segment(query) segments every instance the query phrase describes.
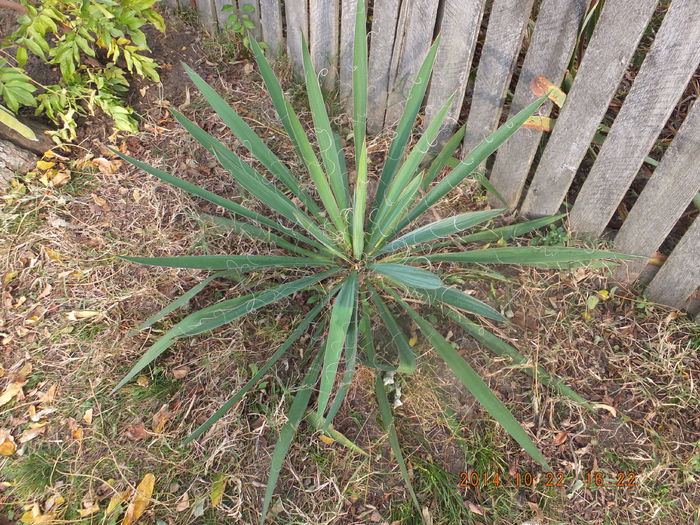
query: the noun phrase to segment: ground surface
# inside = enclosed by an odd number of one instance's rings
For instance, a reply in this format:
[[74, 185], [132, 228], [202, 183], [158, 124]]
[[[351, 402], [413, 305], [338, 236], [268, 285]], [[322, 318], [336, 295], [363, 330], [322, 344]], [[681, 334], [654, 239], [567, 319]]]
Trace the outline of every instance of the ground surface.
[[[16, 180], [0, 211], [0, 377], [0, 451], [10, 453], [0, 457], [0, 523], [33, 513], [61, 523], [121, 523], [128, 502], [118, 497], [152, 473], [156, 484], [143, 523], [255, 523], [258, 518], [272, 450], [288, 401], [283, 395], [299, 374], [297, 354], [291, 355], [217, 425], [190, 448], [180, 448], [182, 440], [260, 367], [308, 307], [299, 295], [206, 337], [180, 341], [152, 368], [114, 396], [109, 392], [143, 351], [173, 320], [162, 322], [151, 331], [127, 338], [128, 331], [203, 278], [202, 272], [139, 267], [115, 258], [116, 254], [145, 255], [259, 252], [254, 242], [202, 225], [197, 213], [218, 211], [115, 159], [100, 143], [107, 137], [95, 121], [77, 147], [44, 160], [55, 164]], [[404, 404], [396, 411], [398, 430], [427, 521], [434, 523], [693, 523], [700, 519], [700, 425], [698, 405], [700, 329], [679, 315], [609, 283], [602, 270], [524, 271], [502, 267], [503, 277], [478, 281], [474, 271], [459, 271], [454, 283], [501, 309], [513, 323], [492, 328], [535, 362], [556, 373], [583, 396], [604, 406], [592, 413], [551, 392], [447, 325], [441, 326], [525, 426], [552, 464], [553, 475], [542, 473], [436, 360], [426, 342], [418, 338], [419, 370], [415, 376], [401, 378]], [[216, 192], [253, 204], [170, 117], [166, 109], [173, 105], [242, 154], [243, 149], [185, 81], [177, 62], [183, 57], [230, 99], [236, 108], [293, 168], [298, 168], [253, 67], [224, 43], [211, 44], [178, 22], [178, 30], [154, 42], [164, 54], [163, 86], [137, 86], [134, 97], [144, 115], [143, 133], [117, 140], [117, 148]], [[360, 369], [336, 427], [371, 453], [366, 458], [325, 440], [304, 424], [285, 464], [270, 523], [418, 523], [379, 425], [370, 370]], [[213, 283], [185, 309], [193, 309], [257, 286], [255, 274], [249, 281]], [[478, 186], [468, 184], [435, 211], [439, 215], [486, 206]], [[380, 162], [388, 137], [377, 137], [369, 147], [374, 162]], [[303, 93], [283, 75], [297, 107], [303, 107]], [[561, 227], [547, 242], [575, 243]], [[495, 473], [505, 482], [518, 487], [493, 484]], [[473, 472], [480, 481], [471, 486]]]

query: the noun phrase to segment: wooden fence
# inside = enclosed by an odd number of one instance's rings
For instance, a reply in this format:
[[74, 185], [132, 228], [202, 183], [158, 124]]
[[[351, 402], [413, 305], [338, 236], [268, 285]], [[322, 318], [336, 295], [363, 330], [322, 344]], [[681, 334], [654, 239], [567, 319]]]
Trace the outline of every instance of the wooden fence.
[[[462, 152], [467, 153], [505, 119], [535, 100], [530, 81], [542, 74], [558, 86], [565, 80], [575, 50], [579, 59], [565, 104], [558, 112], [552, 133], [529, 129], [518, 130], [489, 163], [489, 179], [512, 206], [528, 217], [555, 214], [570, 201], [570, 227], [580, 233], [603, 235], [675, 108], [700, 94], [700, 0], [651, 0], [609, 0], [597, 8], [597, 21], [581, 57], [579, 38], [596, 0], [371, 0], [370, 52], [369, 131], [376, 133], [398, 122], [412, 80], [437, 33], [443, 35], [425, 105], [427, 122], [451, 93], [458, 93], [442, 137], [448, 136], [460, 122], [467, 124]], [[314, 63], [323, 73], [328, 87], [339, 81], [340, 94], [347, 97], [351, 85], [353, 28], [356, 0], [238, 0], [239, 7], [249, 3], [256, 10], [249, 16], [256, 25], [256, 36], [267, 43], [271, 54], [287, 53], [298, 73], [301, 69], [301, 33], [308, 38]], [[617, 250], [651, 257], [658, 250], [681, 218], [686, 225], [696, 214], [689, 207], [700, 188], [700, 104], [693, 105], [613, 240]], [[700, 219], [694, 220], [658, 271], [644, 263], [627, 265], [617, 278], [631, 282], [643, 276], [649, 299], [695, 312], [699, 309], [700, 261]], [[594, 160], [587, 155], [622, 81], [629, 82], [628, 68], [633, 59], [641, 64]], [[223, 20], [220, 7], [235, 0], [169, 0], [170, 4], [198, 8], [203, 25], [213, 30]], [[548, 101], [539, 114], [550, 115], [552, 107]]]

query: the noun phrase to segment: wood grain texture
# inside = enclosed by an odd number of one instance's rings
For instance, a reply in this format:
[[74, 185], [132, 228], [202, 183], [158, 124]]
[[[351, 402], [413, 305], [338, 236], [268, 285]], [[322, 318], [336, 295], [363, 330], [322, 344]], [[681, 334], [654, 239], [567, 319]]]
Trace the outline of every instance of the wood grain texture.
[[481, 142], [497, 128], [505, 100], [507, 91], [522, 43], [522, 38], [528, 22], [534, 0], [495, 0], [491, 10], [484, 43], [479, 61], [473, 93], [468, 115], [466, 131], [462, 149], [462, 157], [466, 156]]
[[[260, 17], [260, 7], [257, 0], [238, 0], [239, 12], [243, 15], [248, 16], [255, 27], [251, 32], [254, 37], [258, 41], [262, 39], [262, 33]], [[248, 5], [252, 7], [253, 11], [248, 12], [243, 10], [243, 6], [245, 6]]]
[[441, 11], [439, 31], [441, 35], [441, 39], [434, 67], [425, 109], [425, 125], [431, 122], [447, 99], [456, 92], [454, 103], [446, 115], [445, 124], [440, 131], [437, 141], [438, 145], [447, 140], [456, 126], [462, 106], [471, 68], [475, 48], [483, 13], [485, 0], [444, 0]]
[[[700, 188], [700, 104], [696, 101], [693, 106], [660, 163], [647, 183], [614, 240], [616, 251], [639, 255], [650, 256], [658, 249]], [[620, 280], [634, 281], [645, 267], [646, 261], [632, 261], [618, 267], [617, 276]], [[695, 265], [700, 265], [696, 260]]]
[[339, 51], [340, 9], [339, 0], [310, 0], [309, 5], [310, 47], [311, 58], [323, 89], [328, 90], [333, 88], [338, 76], [338, 57]]
[[700, 5], [697, 0], [674, 0], [665, 16], [651, 49], [647, 55], [618, 115], [615, 120], [592, 169], [578, 195], [571, 213], [570, 223], [574, 230], [599, 235], [603, 231], [639, 170], [643, 161], [671, 114], [675, 105], [700, 61]]
[[344, 104], [345, 110], [348, 114], [352, 114], [352, 87], [353, 65], [354, 33], [357, 4], [357, 0], [341, 0], [340, 23], [339, 75], [339, 93]]
[[521, 209], [523, 215], [535, 217], [556, 214], [583, 159], [652, 14], [657, 4], [657, 0], [620, 0], [606, 3], [577, 73], [573, 86], [559, 115]]
[[434, 31], [439, 0], [410, 0], [402, 3], [398, 20], [390, 70], [386, 112], [384, 120], [384, 128], [392, 127], [400, 120], [411, 85], [424, 59], [431, 44]]
[[368, 133], [375, 134], [383, 129], [386, 109], [392, 53], [394, 45], [400, 5], [400, 0], [383, 0], [374, 4], [373, 18], [370, 35], [370, 40], [368, 74], [368, 120], [367, 127]]
[[267, 44], [268, 48], [268, 52], [271, 56], [276, 57], [280, 55], [284, 47], [283, 27], [283, 23], [281, 5], [281, 0], [259, 0], [260, 6], [260, 21], [263, 42]]
[[294, 75], [298, 79], [303, 79], [302, 33], [308, 42], [309, 30], [308, 8], [306, 0], [285, 0], [284, 6], [286, 21], [287, 54], [293, 66]]
[[215, 32], [217, 28], [217, 23], [216, 8], [213, 0], [197, 0], [197, 9], [199, 17], [199, 21], [206, 30], [211, 33]]
[[700, 284], [700, 241], [700, 220], [696, 219], [655, 276], [647, 289], [647, 296], [653, 301], [681, 309], [688, 305], [688, 300]]
[[[509, 113], [510, 118], [536, 99], [530, 88], [531, 81], [542, 74], [556, 85], [561, 84], [576, 38], [579, 27], [587, 8], [588, 0], [544, 0], [540, 8], [535, 28], [521, 72]], [[492, 183], [512, 208], [516, 208], [543, 132], [524, 128], [514, 133], [508, 141], [499, 148], [490, 178]], [[539, 114], [548, 115], [551, 109], [551, 102], [547, 101], [542, 107]], [[494, 195], [488, 195], [492, 205], [499, 206], [500, 202]]]

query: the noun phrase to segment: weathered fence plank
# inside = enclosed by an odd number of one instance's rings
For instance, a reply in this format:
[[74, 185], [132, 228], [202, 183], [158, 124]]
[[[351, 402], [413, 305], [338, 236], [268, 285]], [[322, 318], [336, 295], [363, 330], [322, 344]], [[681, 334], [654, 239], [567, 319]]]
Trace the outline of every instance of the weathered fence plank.
[[426, 103], [425, 120], [426, 125], [431, 122], [446, 100], [454, 93], [456, 94], [453, 104], [446, 115], [446, 121], [437, 140], [439, 144], [448, 139], [457, 124], [464, 98], [484, 8], [485, 0], [445, 0], [442, 6], [439, 29], [441, 38]]
[[348, 114], [352, 114], [352, 87], [353, 65], [354, 33], [357, 4], [358, 0], [341, 0], [340, 42], [339, 61], [339, 93], [345, 104], [345, 109]]
[[[637, 255], [651, 256], [661, 245], [666, 237], [685, 210], [700, 187], [700, 103], [695, 102], [673, 141], [624, 222], [614, 241], [616, 250]], [[619, 267], [618, 277], [627, 281], [634, 281], [645, 267], [646, 261], [632, 261]]]
[[477, 71], [462, 150], [462, 156], [466, 156], [497, 127], [502, 111], [508, 87], [516, 62], [534, 0], [495, 0], [491, 10], [484, 43]]
[[401, 117], [412, 82], [418, 72], [431, 44], [435, 25], [439, 0], [413, 0], [402, 3], [396, 30], [396, 37], [393, 48], [389, 80], [386, 114], [384, 120], [384, 128], [393, 127]]
[[[538, 15], [534, 32], [520, 75], [509, 114], [511, 117], [536, 99], [529, 84], [537, 77], [543, 75], [556, 85], [561, 83], [575, 43], [580, 23], [584, 16], [589, 0], [544, 0]], [[516, 207], [541, 138], [542, 132], [524, 128], [519, 130], [499, 149], [490, 178], [492, 183], [511, 207]], [[551, 102], [547, 101], [539, 113], [545, 115], [551, 111]], [[489, 200], [494, 205], [501, 205], [499, 200], [491, 194]]]
[[675, 105], [700, 61], [700, 23], [697, 0], [673, 0], [649, 52], [601, 149], [599, 156], [578, 195], [571, 213], [571, 226], [578, 232], [602, 233], [637, 173], [652, 146], [672, 112]]
[[281, 7], [281, 0], [260, 0], [260, 22], [262, 33], [262, 39], [267, 45], [271, 56], [275, 57], [280, 55], [284, 46], [282, 14]]
[[309, 20], [308, 15], [307, 2], [298, 0], [295, 2], [285, 1], [286, 32], [287, 48], [287, 54], [293, 65], [294, 74], [298, 78], [303, 78], [302, 33], [308, 42], [309, 32]]
[[652, 14], [657, 4], [658, 0], [621, 0], [606, 3], [600, 17], [594, 33], [585, 53], [574, 83], [555, 125], [526, 196], [520, 213], [527, 216], [540, 216], [556, 214], [563, 201], [580, 164], [583, 159]]
[[700, 283], [700, 240], [700, 220], [696, 219], [655, 276], [647, 289], [647, 295], [652, 301], [682, 308], [686, 306], [689, 298], [695, 291]]
[[368, 88], [368, 119], [367, 128], [369, 133], [376, 134], [384, 128], [384, 118], [386, 110], [392, 53], [394, 44], [400, 4], [400, 0], [385, 0], [374, 5], [373, 19], [370, 36], [369, 67], [368, 76], [370, 80]]
[[338, 76], [337, 70], [338, 64], [340, 11], [339, 0], [310, 0], [309, 4], [310, 50], [313, 63], [323, 89], [333, 89]]
[[199, 19], [203, 26], [211, 33], [217, 29], [217, 23], [216, 8], [213, 0], [196, 0], [196, 4], [199, 15]]

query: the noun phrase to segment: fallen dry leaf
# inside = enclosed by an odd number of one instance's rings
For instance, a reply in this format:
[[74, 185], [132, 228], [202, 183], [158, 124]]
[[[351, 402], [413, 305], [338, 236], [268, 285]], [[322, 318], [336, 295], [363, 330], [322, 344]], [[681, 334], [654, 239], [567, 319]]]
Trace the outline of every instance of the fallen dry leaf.
[[216, 507], [221, 504], [225, 490], [226, 484], [228, 480], [228, 476], [223, 474], [219, 474], [213, 482], [211, 487], [210, 494], [211, 503], [212, 507]]
[[190, 371], [190, 367], [182, 366], [184, 367], [179, 367], [172, 370], [172, 374], [175, 379], [181, 379], [187, 376]]
[[175, 510], [178, 512], [182, 512], [187, 509], [189, 508], [189, 498], [187, 490], [181, 497], [180, 500], [176, 506]]
[[134, 441], [145, 439], [151, 436], [151, 435], [143, 423], [139, 423], [128, 426], [125, 435], [129, 440]]
[[44, 512], [49, 512], [52, 508], [56, 508], [65, 503], [65, 499], [62, 495], [58, 494], [54, 494], [45, 501], [44, 506]]
[[26, 383], [26, 381], [18, 381], [16, 382], [10, 383], [4, 392], [0, 396], [0, 407], [10, 402], [15, 397], [22, 398], [22, 388]]
[[84, 508], [78, 511], [81, 517], [85, 517], [91, 515], [100, 511], [100, 508], [98, 504], [94, 502], [89, 502], [84, 504]]
[[82, 419], [86, 424], [91, 425], [93, 420], [93, 409], [91, 408], [86, 410], [84, 414]]
[[468, 502], [468, 506], [471, 512], [480, 515], [484, 516], [484, 512], [483, 508], [471, 502]]
[[137, 377], [136, 382], [139, 386], [146, 387], [149, 385], [149, 380], [147, 376], [142, 375]]
[[568, 432], [566, 431], [560, 431], [555, 437], [553, 440], [553, 445], [555, 446], [559, 446], [566, 442], [566, 441], [568, 437]]
[[41, 524], [49, 524], [53, 522], [55, 518], [55, 515], [50, 513], [48, 514], [42, 514], [40, 509], [38, 503], [34, 503], [20, 518], [20, 522], [27, 524], [32, 524], [36, 525]]
[[[33, 405], [30, 407], [30, 420], [34, 422], [39, 422], [43, 418], [53, 413], [58, 409], [54, 408], [48, 408], [40, 410], [37, 412]], [[33, 412], [31, 409], [34, 409]]]
[[595, 403], [597, 404], [593, 404], [593, 408], [596, 409], [603, 409], [609, 412], [613, 417], [617, 417], [617, 412], [615, 408], [609, 405], [601, 403]]
[[120, 492], [116, 493], [111, 497], [107, 507], [105, 511], [105, 515], [107, 515], [114, 511], [121, 503], [125, 501], [130, 497], [132, 491], [130, 488]]
[[16, 450], [16, 445], [14, 439], [10, 433], [10, 431], [6, 429], [0, 429], [0, 455], [8, 456], [13, 454]]
[[48, 423], [30, 423], [30, 428], [24, 431], [20, 437], [19, 440], [20, 443], [25, 443], [31, 440], [44, 433], [47, 429]]
[[158, 412], [153, 416], [152, 428], [154, 433], [158, 434], [162, 433], [168, 421], [172, 415], [170, 411], [167, 403], [162, 405]]
[[93, 317], [98, 316], [101, 312], [86, 310], [80, 311], [72, 311], [67, 313], [66, 316], [67, 320], [72, 321], [76, 321]]
[[39, 399], [42, 404], [49, 403], [54, 400], [57, 387], [57, 384], [54, 384], [44, 393], [39, 392], [37, 395]]
[[128, 507], [121, 525], [130, 525], [137, 522], [146, 509], [150, 501], [151, 496], [153, 492], [155, 481], [155, 477], [152, 473], [147, 473], [137, 487], [133, 499]]

